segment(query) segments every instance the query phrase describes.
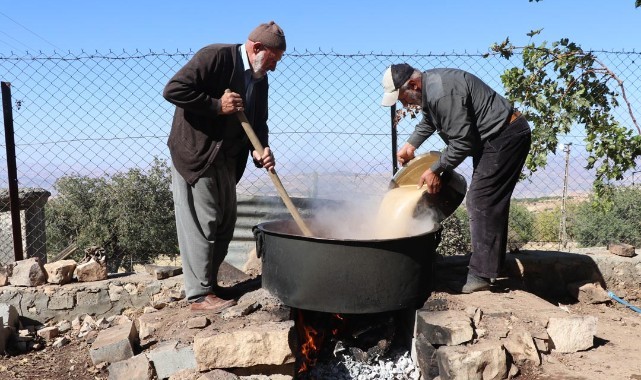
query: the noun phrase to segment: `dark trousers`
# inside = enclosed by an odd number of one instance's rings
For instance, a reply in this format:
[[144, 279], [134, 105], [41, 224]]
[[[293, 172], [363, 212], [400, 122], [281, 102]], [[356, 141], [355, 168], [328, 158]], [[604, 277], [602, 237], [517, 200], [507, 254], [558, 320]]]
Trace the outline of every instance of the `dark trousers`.
[[472, 249], [472, 254], [469, 265], [469, 272], [478, 276], [489, 278], [497, 278], [502, 268], [506, 253], [508, 230], [508, 221], [511, 196], [518, 180], [530, 148], [531, 140], [531, 131], [527, 121], [522, 115], [509, 125], [504, 126], [500, 132], [486, 141], [481, 150], [473, 158], [473, 173], [471, 183], [466, 198], [466, 205], [469, 217]]

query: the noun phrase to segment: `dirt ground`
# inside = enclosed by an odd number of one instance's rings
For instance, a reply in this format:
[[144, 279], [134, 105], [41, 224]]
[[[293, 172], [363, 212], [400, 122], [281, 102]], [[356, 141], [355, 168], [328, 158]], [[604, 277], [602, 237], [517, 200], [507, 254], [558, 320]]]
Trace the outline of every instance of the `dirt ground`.
[[641, 380], [641, 315], [618, 303], [591, 304], [587, 303], [564, 304], [560, 303], [554, 304], [523, 291], [506, 289], [501, 291], [475, 293], [470, 295], [457, 295], [445, 293], [436, 293], [431, 297], [446, 299], [451, 308], [463, 309], [472, 306], [480, 308], [485, 313], [480, 324], [488, 336], [504, 334], [508, 325], [512, 329], [522, 327], [529, 331], [542, 330], [549, 315], [558, 315], [560, 310], [567, 315], [592, 315], [598, 318], [597, 330], [593, 348], [585, 351], [570, 353], [553, 353], [541, 355], [542, 362], [540, 366], [525, 366], [516, 378], [520, 380], [542, 379], [551, 380]]
[[[591, 315], [598, 317], [598, 329], [594, 347], [586, 351], [567, 354], [554, 353], [543, 355], [541, 366], [523, 366], [516, 379], [523, 380], [545, 379], [550, 380], [629, 380], [641, 380], [641, 315], [619, 303], [595, 304], [580, 303], [570, 304], [555, 304], [520, 290], [501, 289], [493, 292], [486, 291], [467, 295], [453, 294], [441, 291], [433, 293], [429, 300], [440, 300], [450, 308], [463, 310], [471, 306], [480, 308], [484, 314], [481, 326], [486, 332], [487, 338], [505, 331], [508, 323], [511, 328], [521, 325], [530, 330], [544, 321], [548, 315], [561, 311], [566, 314]], [[47, 347], [23, 353], [16, 353], [0, 358], [0, 380], [22, 379], [53, 380], [69, 379], [82, 380], [100, 380], [109, 378], [106, 366], [94, 367], [90, 359], [89, 350], [97, 334], [90, 334], [83, 338], [72, 337], [71, 343], [61, 348]], [[140, 351], [152, 349], [156, 341], [176, 339], [188, 345], [197, 331], [186, 328], [186, 322], [196, 313], [190, 312], [185, 301], [176, 301], [154, 314], [164, 322], [152, 341], [143, 342]], [[268, 316], [259, 311], [248, 316], [253, 323], [259, 323], [263, 319], [273, 319], [273, 313]], [[633, 304], [638, 304], [639, 289], [632, 289], [626, 293]], [[142, 314], [142, 310], [131, 310], [126, 314], [134, 320]], [[219, 316], [212, 316], [212, 325], [207, 328], [215, 328], [220, 321]], [[288, 312], [284, 307], [281, 318], [288, 319]], [[242, 320], [237, 323], [248, 323]]]
[[0, 359], [0, 379], [7, 380], [19, 379], [24, 380], [60, 380], [64, 379], [93, 380], [101, 380], [109, 378], [106, 368], [98, 368], [94, 367], [89, 355], [90, 342], [85, 339], [75, 339], [69, 344], [60, 348], [48, 347], [40, 350], [27, 353], [8, 356]]

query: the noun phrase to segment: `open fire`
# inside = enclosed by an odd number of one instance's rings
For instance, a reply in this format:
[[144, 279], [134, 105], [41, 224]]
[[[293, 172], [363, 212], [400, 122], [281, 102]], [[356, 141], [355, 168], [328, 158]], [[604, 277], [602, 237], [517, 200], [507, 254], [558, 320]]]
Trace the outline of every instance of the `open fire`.
[[350, 360], [362, 363], [371, 363], [386, 355], [393, 345], [410, 345], [412, 330], [406, 328], [408, 322], [405, 317], [410, 314], [401, 311], [367, 314], [341, 314], [312, 311], [292, 308], [292, 318], [294, 318], [299, 341], [297, 357], [296, 374], [296, 379], [316, 379], [313, 369], [318, 363], [326, 362], [339, 357], [349, 356]]

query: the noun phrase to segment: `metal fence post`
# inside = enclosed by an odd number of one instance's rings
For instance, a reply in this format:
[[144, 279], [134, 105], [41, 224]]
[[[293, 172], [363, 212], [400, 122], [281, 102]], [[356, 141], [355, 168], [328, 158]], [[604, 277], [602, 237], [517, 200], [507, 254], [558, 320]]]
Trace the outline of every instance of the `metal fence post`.
[[392, 163], [393, 175], [395, 175], [398, 170], [398, 163], [396, 159], [397, 145], [397, 130], [395, 125], [396, 109], [396, 105], [392, 105], [390, 108], [391, 124], [391, 136], [392, 148], [391, 146], [392, 152]]
[[563, 151], [566, 153], [565, 160], [565, 170], [563, 190], [562, 200], [561, 219], [559, 249], [567, 247], [567, 213], [566, 206], [567, 194], [569, 171], [569, 160], [571, 148], [571, 143], [564, 145]]
[[0, 82], [1, 87], [3, 110], [6, 148], [9, 187], [10, 207], [12, 226], [12, 231], [14, 254], [15, 261], [23, 260], [23, 255], [22, 238], [20, 216], [20, 204], [18, 190], [17, 170], [16, 159], [13, 122], [11, 95], [11, 84], [8, 82]]

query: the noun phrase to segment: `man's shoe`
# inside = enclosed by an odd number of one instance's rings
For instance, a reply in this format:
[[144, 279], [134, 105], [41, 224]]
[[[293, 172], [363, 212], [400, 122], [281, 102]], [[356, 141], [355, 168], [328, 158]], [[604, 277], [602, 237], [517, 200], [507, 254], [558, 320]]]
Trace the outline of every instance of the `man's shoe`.
[[207, 311], [216, 313], [220, 312], [225, 309], [236, 304], [236, 301], [232, 299], [228, 300], [224, 300], [218, 297], [213, 294], [209, 294], [190, 304], [190, 311]]
[[489, 290], [491, 285], [490, 281], [482, 277], [480, 277], [470, 273], [468, 273], [466, 282], [461, 291], [461, 292], [465, 294], [469, 294], [478, 291]]

